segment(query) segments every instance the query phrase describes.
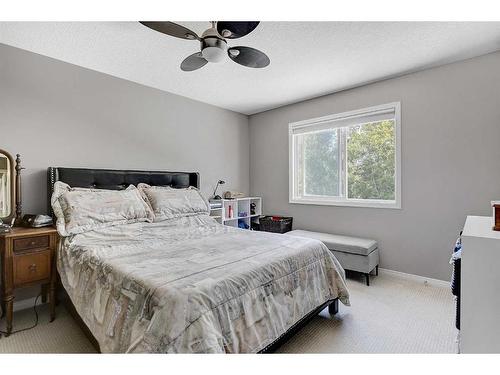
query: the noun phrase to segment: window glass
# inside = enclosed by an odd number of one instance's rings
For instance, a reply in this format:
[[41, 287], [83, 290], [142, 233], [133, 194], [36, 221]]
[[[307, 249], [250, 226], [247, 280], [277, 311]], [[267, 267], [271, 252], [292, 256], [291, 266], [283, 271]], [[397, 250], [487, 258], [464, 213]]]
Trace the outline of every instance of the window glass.
[[364, 199], [395, 200], [395, 142], [394, 121], [383, 121], [349, 127], [347, 130], [347, 197], [354, 199]]
[[304, 195], [321, 196], [339, 196], [339, 144], [338, 129], [331, 130], [321, 131], [302, 135], [303, 139], [303, 162], [299, 164], [300, 172], [304, 180], [303, 185]]

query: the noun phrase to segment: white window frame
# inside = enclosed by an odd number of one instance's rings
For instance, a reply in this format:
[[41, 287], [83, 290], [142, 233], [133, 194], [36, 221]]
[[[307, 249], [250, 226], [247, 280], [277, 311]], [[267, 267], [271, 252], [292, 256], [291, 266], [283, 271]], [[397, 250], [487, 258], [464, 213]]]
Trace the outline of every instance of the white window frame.
[[[289, 203], [294, 204], [322, 205], [341, 206], [401, 209], [401, 105], [399, 101], [375, 106], [352, 111], [344, 112], [312, 119], [290, 123], [289, 126]], [[379, 113], [383, 113], [389, 111], [394, 111], [395, 131], [395, 200], [359, 199], [349, 199], [346, 197], [315, 197], [311, 198], [297, 197], [294, 192], [295, 186], [295, 164], [293, 137], [295, 129], [302, 128], [313, 127], [317, 128], [322, 126], [323, 122], [327, 128], [344, 127], [346, 123], [355, 122], [357, 117], [375, 116]], [[341, 160], [342, 169], [346, 168], [346, 160]]]

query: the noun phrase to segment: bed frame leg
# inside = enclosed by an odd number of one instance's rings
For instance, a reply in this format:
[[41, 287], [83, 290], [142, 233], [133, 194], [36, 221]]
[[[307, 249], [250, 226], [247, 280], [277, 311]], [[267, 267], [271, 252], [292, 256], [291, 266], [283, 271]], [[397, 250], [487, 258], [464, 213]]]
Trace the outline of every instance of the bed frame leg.
[[370, 274], [368, 273], [365, 274], [366, 280], [366, 285], [369, 286], [370, 284]]
[[334, 315], [338, 313], [338, 299], [334, 299], [330, 305], [328, 306], [328, 310], [330, 314], [330, 315]]

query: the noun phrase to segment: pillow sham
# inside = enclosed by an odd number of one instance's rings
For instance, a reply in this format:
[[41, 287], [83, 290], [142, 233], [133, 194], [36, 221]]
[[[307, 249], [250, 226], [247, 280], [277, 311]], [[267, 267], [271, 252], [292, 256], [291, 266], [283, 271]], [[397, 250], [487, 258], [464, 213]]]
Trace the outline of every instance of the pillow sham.
[[153, 222], [154, 215], [150, 207], [136, 187], [131, 184], [126, 190], [113, 190], [78, 188], [73, 188], [58, 180], [54, 185], [54, 190], [51, 200], [52, 208], [57, 219], [56, 226], [60, 236], [67, 236], [115, 225], [139, 222]]
[[209, 214], [209, 202], [203, 197], [198, 189], [193, 187], [178, 189], [166, 186], [152, 186], [142, 183], [137, 186], [149, 203], [154, 213], [154, 221], [157, 222], [179, 217], [186, 216]]

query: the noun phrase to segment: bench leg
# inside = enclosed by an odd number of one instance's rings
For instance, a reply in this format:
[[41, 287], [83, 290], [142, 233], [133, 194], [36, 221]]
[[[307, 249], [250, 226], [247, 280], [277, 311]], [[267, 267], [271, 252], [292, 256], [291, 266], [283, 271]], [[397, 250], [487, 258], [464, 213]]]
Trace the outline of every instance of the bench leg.
[[366, 285], [369, 286], [370, 284], [370, 278], [369, 280], [370, 275], [369, 273], [365, 273], [366, 281]]
[[376, 272], [375, 275], [378, 276], [379, 274], [379, 267], [377, 264], [376, 268]]
[[331, 315], [336, 315], [334, 314], [338, 313], [338, 299], [336, 299], [332, 301], [332, 303], [328, 306], [328, 310]]

